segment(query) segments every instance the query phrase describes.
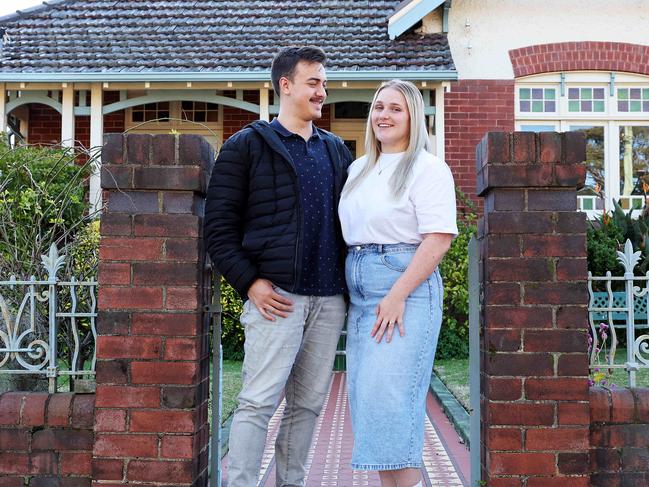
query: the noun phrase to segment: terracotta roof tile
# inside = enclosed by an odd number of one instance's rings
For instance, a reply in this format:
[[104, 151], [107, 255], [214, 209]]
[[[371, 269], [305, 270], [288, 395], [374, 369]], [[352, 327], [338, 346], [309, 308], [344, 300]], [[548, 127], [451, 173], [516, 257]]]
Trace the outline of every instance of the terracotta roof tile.
[[323, 48], [329, 57], [327, 67], [331, 70], [450, 70], [454, 68], [446, 34], [423, 35], [408, 33], [393, 41], [388, 38], [387, 19], [400, 2], [393, 1], [344, 0], [340, 1], [202, 0], [197, 1], [139, 0], [114, 1], [96, 0], [77, 0], [57, 3], [0, 22], [0, 26], [6, 30], [5, 39], [0, 52], [0, 72], [87, 72], [186, 71], [254, 71], [267, 70], [273, 55], [281, 46], [314, 44]]

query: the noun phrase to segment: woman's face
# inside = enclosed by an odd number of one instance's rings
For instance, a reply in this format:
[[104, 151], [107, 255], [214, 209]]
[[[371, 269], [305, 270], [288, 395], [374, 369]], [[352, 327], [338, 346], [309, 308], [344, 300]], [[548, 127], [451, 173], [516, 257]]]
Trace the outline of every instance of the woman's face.
[[381, 148], [382, 152], [402, 152], [406, 150], [409, 142], [410, 128], [410, 116], [405, 98], [400, 92], [392, 88], [384, 88], [379, 94], [372, 109], [371, 118], [372, 125], [376, 138], [381, 144]]

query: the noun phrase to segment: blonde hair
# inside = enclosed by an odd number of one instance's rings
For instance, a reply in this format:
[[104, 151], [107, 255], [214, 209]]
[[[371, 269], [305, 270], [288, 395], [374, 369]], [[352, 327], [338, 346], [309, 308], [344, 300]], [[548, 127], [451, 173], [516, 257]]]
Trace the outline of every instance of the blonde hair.
[[391, 192], [395, 198], [399, 198], [404, 192], [418, 155], [423, 150], [432, 153], [432, 147], [425, 124], [425, 118], [423, 97], [417, 87], [411, 82], [395, 79], [382, 84], [373, 97], [366, 125], [365, 149], [366, 153], [366, 162], [359, 174], [345, 186], [343, 193], [348, 193], [360, 185], [376, 165], [381, 153], [380, 143], [376, 137], [372, 122], [372, 112], [379, 94], [385, 89], [393, 89], [399, 92], [404, 96], [410, 117], [410, 129], [408, 146], [389, 181]]

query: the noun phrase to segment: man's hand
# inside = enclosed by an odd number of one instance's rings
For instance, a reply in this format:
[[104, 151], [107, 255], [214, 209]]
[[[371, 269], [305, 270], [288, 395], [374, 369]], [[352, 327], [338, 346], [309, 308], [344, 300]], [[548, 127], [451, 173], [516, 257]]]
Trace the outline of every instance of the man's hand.
[[273, 287], [272, 283], [268, 280], [264, 279], [257, 279], [250, 287], [248, 291], [248, 296], [251, 301], [257, 308], [263, 317], [270, 321], [276, 321], [275, 315], [284, 318], [288, 317], [288, 313], [293, 311], [293, 302], [289, 299], [277, 293]]

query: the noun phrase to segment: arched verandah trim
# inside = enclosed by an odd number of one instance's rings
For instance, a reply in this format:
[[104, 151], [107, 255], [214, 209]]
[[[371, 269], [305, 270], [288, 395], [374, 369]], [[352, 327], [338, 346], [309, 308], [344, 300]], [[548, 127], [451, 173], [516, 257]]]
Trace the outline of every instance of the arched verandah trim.
[[[259, 105], [241, 100], [213, 94], [209, 92], [186, 90], [174, 90], [172, 91], [162, 90], [145, 95], [109, 104], [103, 107], [103, 115], [108, 114], [136, 106], [151, 103], [174, 101], [194, 101], [211, 103], [238, 108], [254, 113], [259, 114], [260, 110]], [[78, 113], [82, 110], [75, 109], [75, 114], [79, 115], [87, 113]], [[83, 107], [77, 107], [85, 109], [89, 114], [89, 108]]]
[[26, 94], [18, 98], [12, 100], [6, 104], [6, 113], [9, 114], [18, 107], [29, 104], [44, 104], [54, 109], [61, 115], [63, 111], [62, 104], [54, 99], [41, 94]]

